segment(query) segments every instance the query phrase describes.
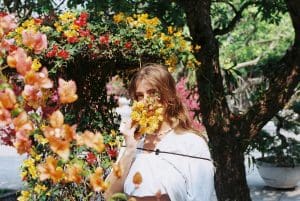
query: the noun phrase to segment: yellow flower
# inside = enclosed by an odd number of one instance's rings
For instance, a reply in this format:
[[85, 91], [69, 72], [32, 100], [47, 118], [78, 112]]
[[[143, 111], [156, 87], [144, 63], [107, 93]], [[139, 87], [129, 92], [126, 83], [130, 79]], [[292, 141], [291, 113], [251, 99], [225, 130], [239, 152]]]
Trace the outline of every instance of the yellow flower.
[[201, 46], [199, 45], [195, 45], [194, 49], [197, 53], [201, 48]]
[[32, 19], [29, 19], [25, 21], [22, 23], [22, 27], [27, 28], [33, 27], [36, 26], [35, 23], [34, 19], [30, 18]]
[[115, 23], [119, 23], [123, 21], [125, 17], [124, 13], [121, 12], [113, 16], [113, 19]]
[[116, 136], [116, 131], [112, 129], [110, 132], [111, 136], [114, 136], [112, 137]]
[[23, 162], [23, 166], [25, 167], [29, 167], [34, 165], [34, 160], [31, 158], [27, 158], [29, 159], [25, 159]]
[[17, 27], [15, 30], [16, 33], [21, 34], [22, 34], [23, 30], [26, 30], [22, 27]]
[[47, 190], [47, 187], [44, 185], [37, 184], [34, 188], [34, 190], [37, 194], [41, 194], [43, 192]]
[[20, 201], [28, 201], [30, 197], [30, 192], [28, 191], [21, 191], [21, 196], [19, 196], [17, 200]]
[[70, 30], [78, 30], [80, 27], [79, 26], [74, 24], [73, 22], [69, 27]]
[[142, 101], [137, 102], [137, 101], [134, 102], [132, 107], [131, 118], [133, 122], [138, 124], [139, 128], [138, 133], [143, 134], [153, 134], [158, 129], [160, 125], [163, 120], [163, 115], [164, 111], [163, 107], [158, 101], [157, 97], [151, 97], [142, 102]]
[[32, 63], [31, 68], [32, 69], [35, 71], [38, 71], [42, 65], [38, 59], [34, 59]]
[[21, 174], [21, 178], [25, 178], [27, 176], [28, 172], [25, 170], [26, 171], [22, 171]]
[[153, 18], [149, 20], [149, 24], [153, 25], [151, 26], [156, 26], [160, 24], [160, 20], [156, 17]]
[[178, 61], [176, 55], [172, 55], [171, 57], [166, 60], [165, 59], [165, 64], [170, 67], [175, 67]]
[[39, 29], [43, 32], [48, 32], [52, 30], [52, 28], [48, 26], [43, 26]]
[[137, 121], [139, 121], [140, 117], [140, 116], [139, 112], [135, 111], [134, 110], [131, 114], [131, 119]]
[[174, 36], [178, 37], [182, 36], [182, 31], [180, 30], [176, 32], [175, 31]]
[[48, 141], [48, 140], [41, 135], [37, 134], [35, 135], [34, 136], [34, 137], [40, 144], [44, 145], [49, 142]]
[[154, 29], [152, 28], [147, 27], [146, 30], [145, 38], [147, 39], [151, 39], [153, 35], [154, 31]]
[[65, 32], [64, 30], [64, 35], [67, 37], [73, 37], [78, 35], [78, 33], [74, 30], [66, 30]]
[[59, 18], [63, 24], [64, 23], [65, 23], [73, 21], [76, 19], [75, 13], [69, 11], [64, 13], [63, 12], [60, 16], [59, 14]]
[[168, 34], [173, 34], [174, 30], [175, 29], [171, 26], [169, 26], [167, 27], [168, 31]]

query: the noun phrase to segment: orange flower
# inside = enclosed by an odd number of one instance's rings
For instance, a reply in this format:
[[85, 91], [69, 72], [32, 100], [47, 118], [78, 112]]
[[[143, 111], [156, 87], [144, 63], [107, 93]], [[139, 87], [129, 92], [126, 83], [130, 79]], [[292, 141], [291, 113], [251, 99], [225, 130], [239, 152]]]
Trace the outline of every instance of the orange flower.
[[68, 141], [73, 141], [71, 140], [75, 139], [76, 133], [76, 125], [71, 126], [66, 124], [64, 124], [62, 128], [63, 130], [63, 135], [65, 140]]
[[39, 88], [43, 88], [48, 89], [53, 87], [53, 83], [48, 77], [48, 72], [46, 68], [44, 68], [39, 72], [31, 71], [26, 74], [25, 79], [25, 84], [33, 85], [38, 87]]
[[54, 112], [53, 112], [49, 119], [50, 120], [50, 124], [53, 128], [57, 128], [62, 127], [62, 126], [64, 122], [64, 117], [62, 113], [58, 110]]
[[7, 109], [13, 109], [15, 104], [16, 104], [16, 97], [13, 91], [14, 90], [8, 89], [10, 88], [6, 88], [4, 91], [0, 91], [0, 108], [3, 107]]
[[76, 164], [74, 165], [72, 165], [68, 166], [67, 170], [66, 171], [66, 181], [69, 182], [74, 182], [78, 184], [81, 183], [82, 179], [82, 175], [81, 177], [82, 171], [82, 167], [80, 165]]
[[5, 109], [0, 109], [0, 127], [10, 124], [12, 120], [11, 117], [11, 115], [9, 111]]
[[90, 184], [92, 187], [94, 191], [99, 192], [104, 191], [106, 190], [108, 186], [106, 182], [104, 182], [102, 176], [103, 176], [103, 172], [102, 168], [98, 167], [93, 174], [91, 174], [89, 178], [90, 178]]
[[27, 131], [27, 133], [33, 130], [33, 126], [32, 122], [28, 119], [28, 116], [26, 112], [24, 111], [20, 113], [17, 117], [13, 119], [13, 123], [16, 131], [18, 131], [22, 130]]
[[25, 85], [24, 89], [22, 93], [23, 98], [27, 101], [28, 105], [33, 106], [31, 107], [37, 108], [42, 104], [43, 100], [43, 94], [41, 90], [36, 86], [29, 85]]
[[[49, 135], [45, 134], [46, 137], [49, 143], [50, 147], [53, 152], [57, 154], [65, 160], [69, 160], [68, 159], [70, 152], [70, 142], [66, 140], [56, 137], [53, 135]], [[50, 128], [51, 129], [55, 130], [56, 129]], [[45, 131], [44, 133], [46, 133]]]
[[123, 173], [123, 172], [119, 164], [120, 163], [115, 163], [117, 164], [113, 164], [113, 166], [112, 166], [114, 174], [117, 178], [121, 178]]
[[31, 148], [32, 141], [28, 138], [28, 134], [25, 134], [27, 133], [23, 130], [21, 130], [16, 133], [16, 141], [14, 142], [14, 146], [15, 146], [17, 151], [19, 154], [28, 153], [30, 152]]
[[71, 80], [67, 82], [64, 80], [60, 78], [59, 79], [59, 84], [58, 91], [60, 99], [60, 102], [64, 104], [65, 103], [71, 103], [77, 100], [78, 97], [76, 93], [76, 86], [75, 82]]
[[[57, 154], [65, 160], [69, 160], [68, 159], [70, 152], [70, 143], [75, 137], [76, 132], [75, 130], [75, 126], [63, 125], [59, 128], [54, 128], [47, 126], [42, 129], [44, 133], [44, 134], [48, 141], [51, 149], [53, 152]], [[59, 125], [64, 121], [58, 120], [58, 122], [52, 122], [53, 125]], [[57, 113], [50, 117], [51, 118], [55, 117], [58, 114], [60, 117], [59, 113]]]
[[102, 152], [104, 150], [105, 146], [103, 140], [103, 136], [99, 133], [98, 132], [95, 134], [89, 131], [85, 131], [83, 134], [79, 135], [78, 134], [76, 138], [77, 140], [77, 144], [80, 145], [86, 145], [86, 146], [94, 149], [99, 152]]
[[47, 179], [50, 179], [54, 182], [52, 183], [56, 183], [58, 182], [62, 179], [64, 175], [63, 171], [61, 167], [57, 167], [57, 162], [58, 162], [54, 157], [50, 156], [48, 156], [46, 160], [46, 163], [42, 164], [39, 164], [37, 168], [40, 174], [39, 177], [41, 181], [43, 181]]
[[32, 49], [34, 49], [34, 53], [36, 54], [40, 54], [44, 49], [47, 49], [47, 39], [46, 35], [39, 32], [37, 32], [37, 33], [32, 30], [24, 30], [22, 33], [22, 40], [23, 44]]
[[142, 182], [142, 176], [140, 172], [136, 172], [133, 177], [133, 180], [132, 180], [136, 187], [137, 189], [139, 186]]
[[16, 68], [18, 73], [24, 76], [27, 75], [25, 74], [31, 70], [32, 61], [31, 57], [28, 57], [24, 49], [19, 47], [14, 51], [7, 56], [7, 62], [8, 66], [13, 67], [11, 68]]

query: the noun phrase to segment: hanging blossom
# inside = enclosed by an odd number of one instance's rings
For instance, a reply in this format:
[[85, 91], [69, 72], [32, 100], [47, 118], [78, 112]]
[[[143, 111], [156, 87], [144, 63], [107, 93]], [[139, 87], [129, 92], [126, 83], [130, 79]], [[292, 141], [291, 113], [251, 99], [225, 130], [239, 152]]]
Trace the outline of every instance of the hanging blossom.
[[205, 129], [203, 125], [197, 118], [195, 115], [195, 111], [199, 111], [200, 109], [199, 102], [198, 104], [199, 97], [198, 92], [198, 88], [192, 89], [194, 90], [189, 90], [187, 87], [187, 78], [181, 78], [179, 82], [176, 85], [177, 94], [178, 94], [181, 100], [185, 106], [188, 110], [189, 114], [189, 116], [193, 121], [192, 120], [193, 126], [194, 128], [200, 131], [204, 131]]

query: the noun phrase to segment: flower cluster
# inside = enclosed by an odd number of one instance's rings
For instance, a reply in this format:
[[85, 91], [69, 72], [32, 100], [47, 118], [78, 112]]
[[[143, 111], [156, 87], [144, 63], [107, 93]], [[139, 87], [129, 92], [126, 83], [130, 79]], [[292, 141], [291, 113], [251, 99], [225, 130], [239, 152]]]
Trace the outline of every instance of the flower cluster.
[[[36, 54], [33, 59], [28, 59], [27, 69], [32, 64], [30, 60], [34, 60], [35, 69], [41, 67], [41, 58], [47, 58], [47, 62], [52, 64], [50, 72], [54, 72], [68, 61], [72, 60], [79, 55], [88, 57], [93, 60], [98, 59], [105, 59], [114, 60], [122, 58], [134, 64], [143, 62], [151, 61], [151, 58], [160, 58], [159, 60], [169, 67], [170, 71], [175, 70], [177, 64], [181, 63], [188, 67], [192, 68], [200, 64], [193, 55], [193, 51], [197, 51], [200, 46], [194, 47], [192, 46], [188, 35], [183, 32], [181, 28], [171, 27], [171, 25], [165, 33], [159, 18], [152, 18], [147, 14], [139, 14], [131, 16], [127, 16], [122, 13], [116, 14], [112, 18], [105, 16], [101, 16], [97, 22], [89, 22], [89, 15], [86, 11], [81, 13], [68, 11], [61, 14], [53, 21], [37, 18], [32, 18], [25, 21], [19, 26], [15, 26], [16, 28], [7, 35], [7, 43], [14, 44]], [[15, 67], [14, 59], [10, 64]], [[17, 54], [24, 54], [21, 50]], [[46, 38], [48, 38], [48, 44]]]
[[[28, 157], [23, 162], [21, 175], [23, 180], [27, 182], [26, 190], [22, 191], [18, 200], [22, 201], [33, 200], [50, 200], [63, 197], [72, 200], [86, 200], [96, 192], [106, 191], [108, 185], [104, 180], [103, 171], [104, 161], [108, 160], [103, 136], [99, 131], [95, 132], [87, 131], [80, 133], [76, 131], [76, 125], [65, 124], [65, 118], [60, 109], [61, 105], [72, 103], [78, 99], [75, 81], [59, 78], [57, 87], [55, 82], [48, 77], [48, 71], [46, 67], [41, 68], [36, 65], [34, 58], [38, 58], [47, 47], [48, 42], [46, 34], [38, 32], [40, 21], [32, 20], [26, 21], [18, 29], [14, 16], [7, 14], [0, 14], [0, 38], [1, 56], [0, 65], [1, 69], [0, 86], [0, 121], [1, 133], [0, 138], [3, 143], [14, 146], [19, 154], [26, 153]], [[17, 74], [15, 78], [11, 76], [7, 80], [2, 71], [9, 69], [16, 69]], [[84, 24], [85, 20], [82, 16], [77, 24]], [[14, 39], [6, 39], [13, 35]], [[111, 131], [112, 135], [116, 135], [115, 131]], [[49, 109], [49, 103], [53, 104]]]
[[188, 80], [187, 82], [187, 78], [184, 77], [179, 80], [179, 81], [176, 85], [176, 90], [178, 95], [179, 95], [181, 100], [185, 106], [188, 110], [190, 119], [194, 120], [193, 121], [193, 127], [198, 130], [201, 131], [205, 131], [205, 128], [199, 119], [195, 118], [199, 115], [195, 115], [196, 110], [197, 111], [199, 112], [200, 111], [199, 100], [199, 96], [197, 91], [198, 89], [197, 87], [193, 89], [189, 89], [187, 86]]
[[157, 98], [153, 98], [151, 97], [149, 98], [148, 98], [144, 101], [134, 101], [133, 103], [131, 115], [132, 122], [133, 124], [137, 124], [139, 128], [137, 132], [137, 133], [142, 134], [152, 134], [156, 132], [159, 128], [160, 127], [163, 120], [164, 110], [163, 106], [158, 102]]

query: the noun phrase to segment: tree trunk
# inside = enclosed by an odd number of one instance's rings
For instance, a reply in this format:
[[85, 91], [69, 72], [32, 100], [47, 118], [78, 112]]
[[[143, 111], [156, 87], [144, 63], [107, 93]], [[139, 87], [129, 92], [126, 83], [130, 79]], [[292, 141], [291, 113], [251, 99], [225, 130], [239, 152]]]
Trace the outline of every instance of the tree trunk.
[[272, 75], [267, 76], [271, 84], [266, 94], [243, 115], [235, 115], [229, 109], [225, 96], [224, 87], [222, 83], [223, 80], [219, 63], [219, 46], [211, 26], [210, 8], [211, 4], [211, 0], [189, 0], [189, 1], [177, 0], [185, 10], [187, 21], [193, 41], [193, 45], [201, 45], [201, 50], [194, 55], [201, 62], [201, 66], [196, 69], [197, 83], [199, 90], [202, 119], [208, 134], [212, 148], [212, 155], [217, 169], [215, 177], [215, 185], [217, 196], [219, 201], [247, 201], [251, 200], [249, 191], [246, 180], [244, 161], [244, 152], [250, 140], [257, 135], [260, 129], [287, 103], [300, 79], [300, 17], [299, 13], [300, 5], [300, 1], [286, 0], [287, 5], [293, 24], [295, 31], [295, 40], [294, 44], [280, 62], [272, 66], [267, 64], [272, 69]]
[[227, 146], [231, 143], [233, 144], [237, 144], [227, 139], [225, 144], [223, 141], [223, 145], [217, 145], [213, 143], [212, 148], [212, 156], [216, 162], [216, 167], [217, 169], [215, 177], [215, 187], [217, 196], [219, 201], [250, 201], [251, 199], [249, 195], [249, 190], [247, 184], [244, 163], [244, 154], [242, 150], [240, 150], [239, 146]]

